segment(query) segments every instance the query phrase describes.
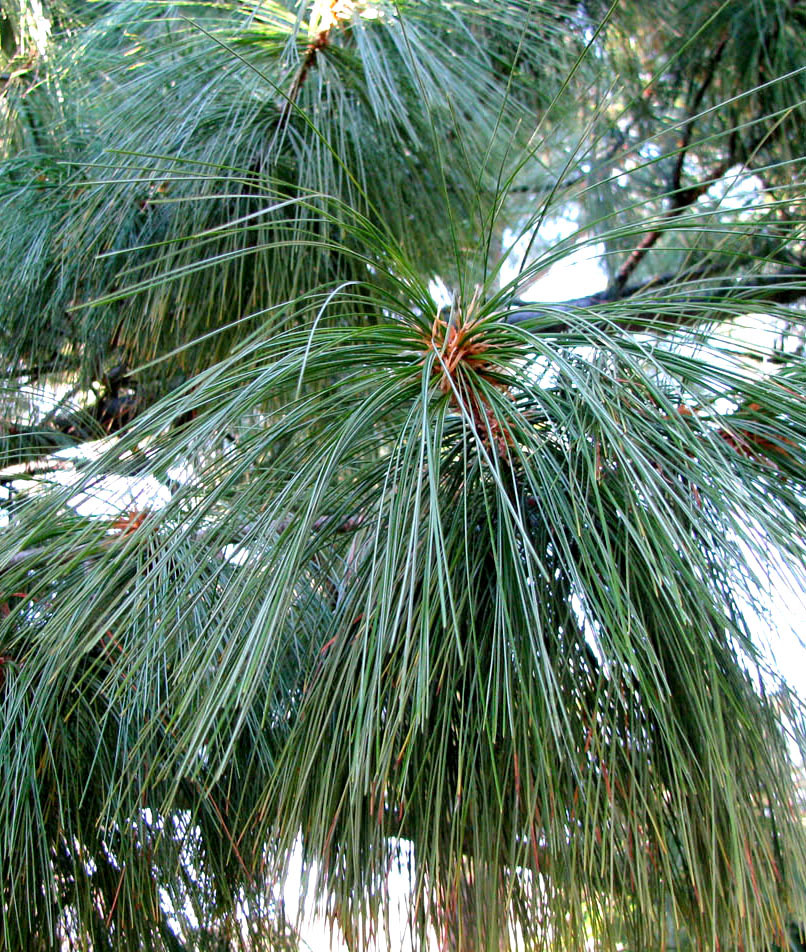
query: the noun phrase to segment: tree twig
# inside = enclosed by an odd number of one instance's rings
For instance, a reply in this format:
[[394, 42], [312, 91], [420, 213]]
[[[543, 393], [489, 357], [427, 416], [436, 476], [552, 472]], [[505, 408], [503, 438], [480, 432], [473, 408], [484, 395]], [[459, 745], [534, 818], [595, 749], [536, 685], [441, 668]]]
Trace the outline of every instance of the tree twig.
[[[689, 108], [689, 117], [684, 126], [678, 146], [678, 152], [667, 195], [671, 203], [663, 218], [668, 221], [678, 216], [695, 202], [714, 182], [719, 180], [735, 162], [736, 137], [735, 132], [731, 137], [727, 157], [719, 163], [706, 179], [698, 185], [686, 188], [682, 187], [682, 173], [692, 134], [703, 99], [714, 78], [717, 66], [727, 44], [728, 37], [726, 33], [707, 63], [705, 76], [696, 93]], [[614, 280], [616, 286], [624, 287], [638, 265], [663, 234], [663, 228], [658, 228], [646, 234], [621, 267]]]
[[[696, 185], [684, 188], [679, 187], [668, 193], [671, 205], [663, 215], [664, 223], [671, 221], [696, 202], [715, 182], [719, 181], [736, 161], [733, 151], [733, 136], [729, 155], [716, 166], [703, 181]], [[664, 232], [664, 227], [659, 227], [646, 234], [632, 252], [619, 270], [613, 282], [614, 288], [623, 288], [637, 267], [649, 251], [657, 242]]]

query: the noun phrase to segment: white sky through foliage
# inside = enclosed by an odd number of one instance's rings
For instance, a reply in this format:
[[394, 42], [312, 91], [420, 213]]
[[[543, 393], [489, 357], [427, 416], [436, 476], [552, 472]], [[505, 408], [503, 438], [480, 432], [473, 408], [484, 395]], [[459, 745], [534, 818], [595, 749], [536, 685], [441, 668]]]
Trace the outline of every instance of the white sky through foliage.
[[[759, 603], [767, 607], [760, 612], [749, 605], [745, 606], [748, 623], [771, 667], [779, 672], [800, 697], [806, 699], [806, 593], [801, 582], [788, 571], [778, 558], [771, 554], [769, 564], [756, 566], [756, 574], [765, 581], [766, 591], [759, 592]], [[602, 264], [603, 245], [580, 246], [542, 274], [536, 282], [519, 295], [522, 299], [537, 302], [555, 302], [587, 296], [603, 290], [607, 284], [607, 276]], [[773, 333], [762, 314], [753, 319], [747, 315], [731, 324], [730, 336], [738, 344], [766, 350], [770, 349], [769, 337]], [[576, 225], [572, 218], [557, 218], [546, 222], [540, 233], [549, 241], [562, 241], [573, 239]], [[502, 269], [501, 284], [515, 278], [523, 254], [528, 244], [528, 236], [515, 243]], [[723, 201], [738, 205], [745, 203], [754, 189], [745, 181], [741, 186], [726, 194]]]

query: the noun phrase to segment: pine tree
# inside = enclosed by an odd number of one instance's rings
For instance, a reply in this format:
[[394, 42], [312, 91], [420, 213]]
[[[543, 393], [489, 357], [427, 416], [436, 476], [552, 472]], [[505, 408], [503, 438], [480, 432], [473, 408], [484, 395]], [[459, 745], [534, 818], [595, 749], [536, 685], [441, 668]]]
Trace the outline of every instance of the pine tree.
[[[806, 415], [804, 203], [806, 8], [789, 0], [671, 0], [665, 5], [527, 0], [246, 2], [23, 0], [3, 7], [0, 61], [0, 312], [4, 374], [0, 447], [6, 524], [0, 533], [0, 944], [9, 949], [292, 948], [296, 938], [282, 906], [292, 856], [351, 949], [371, 945], [405, 876], [412, 944], [457, 949], [707, 948], [763, 951], [795, 942], [806, 915], [806, 829], [795, 769], [804, 709], [767, 663], [753, 628], [771, 566], [784, 568], [805, 591]], [[542, 276], [582, 254], [599, 258], [605, 290], [540, 301]]]

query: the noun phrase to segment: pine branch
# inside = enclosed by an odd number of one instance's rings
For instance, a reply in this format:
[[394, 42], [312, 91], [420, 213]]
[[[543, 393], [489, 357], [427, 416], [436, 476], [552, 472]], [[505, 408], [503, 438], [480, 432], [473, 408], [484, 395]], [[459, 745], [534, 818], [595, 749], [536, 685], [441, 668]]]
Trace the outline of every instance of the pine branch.
[[328, 46], [330, 41], [330, 28], [320, 32], [314, 41], [307, 47], [306, 54], [289, 92], [280, 117], [280, 128], [284, 127], [288, 120], [294, 108], [301, 89], [305, 82], [311, 69], [315, 66], [318, 54]]
[[[648, 308], [645, 312], [620, 319], [616, 314], [607, 316], [607, 322], [625, 331], [663, 333], [679, 327], [691, 326], [703, 320], [703, 309], [711, 309], [707, 319], [712, 323], [715, 319], [713, 311], [715, 305], [742, 298], [744, 292], [753, 292], [753, 301], [781, 304], [792, 304], [806, 297], [806, 267], [791, 267], [770, 275], [748, 275], [729, 283], [725, 282], [687, 298], [674, 299], [680, 310], [674, 314], [666, 307], [661, 318], [657, 309]], [[667, 274], [624, 288], [614, 284], [599, 293], [544, 306], [545, 310], [533, 307], [525, 308], [517, 305], [507, 315], [507, 323], [516, 324], [544, 320], [558, 311], [565, 311], [574, 316], [574, 320], [554, 322], [540, 328], [540, 333], [562, 333], [573, 329], [583, 318], [579, 311], [623, 301], [654, 289], [682, 283], [679, 274]], [[687, 280], [697, 280], [705, 276], [702, 271], [686, 276]], [[720, 312], [720, 319], [728, 319], [731, 311]]]

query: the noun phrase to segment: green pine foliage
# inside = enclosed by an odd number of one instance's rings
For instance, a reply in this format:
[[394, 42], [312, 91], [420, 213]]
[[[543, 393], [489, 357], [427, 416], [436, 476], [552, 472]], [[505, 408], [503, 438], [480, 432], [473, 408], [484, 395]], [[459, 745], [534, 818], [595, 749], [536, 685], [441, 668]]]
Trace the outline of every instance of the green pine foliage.
[[[700, 948], [759, 952], [794, 944], [806, 920], [806, 826], [796, 767], [804, 749], [804, 707], [766, 662], [751, 617], [763, 608], [767, 566], [781, 566], [806, 591], [806, 364], [803, 357], [806, 17], [801, 4], [772, 0], [674, 0], [665, 6], [514, 0], [110, 3], [4, 6], [0, 90], [0, 315], [3, 368], [0, 462], [7, 524], [0, 531], [0, 945], [9, 949], [276, 949], [298, 944], [283, 892], [309, 889], [351, 950], [371, 947], [403, 890], [411, 945], [459, 950]], [[581, 251], [597, 255], [607, 276], [603, 292], [536, 303], [542, 275]]]

